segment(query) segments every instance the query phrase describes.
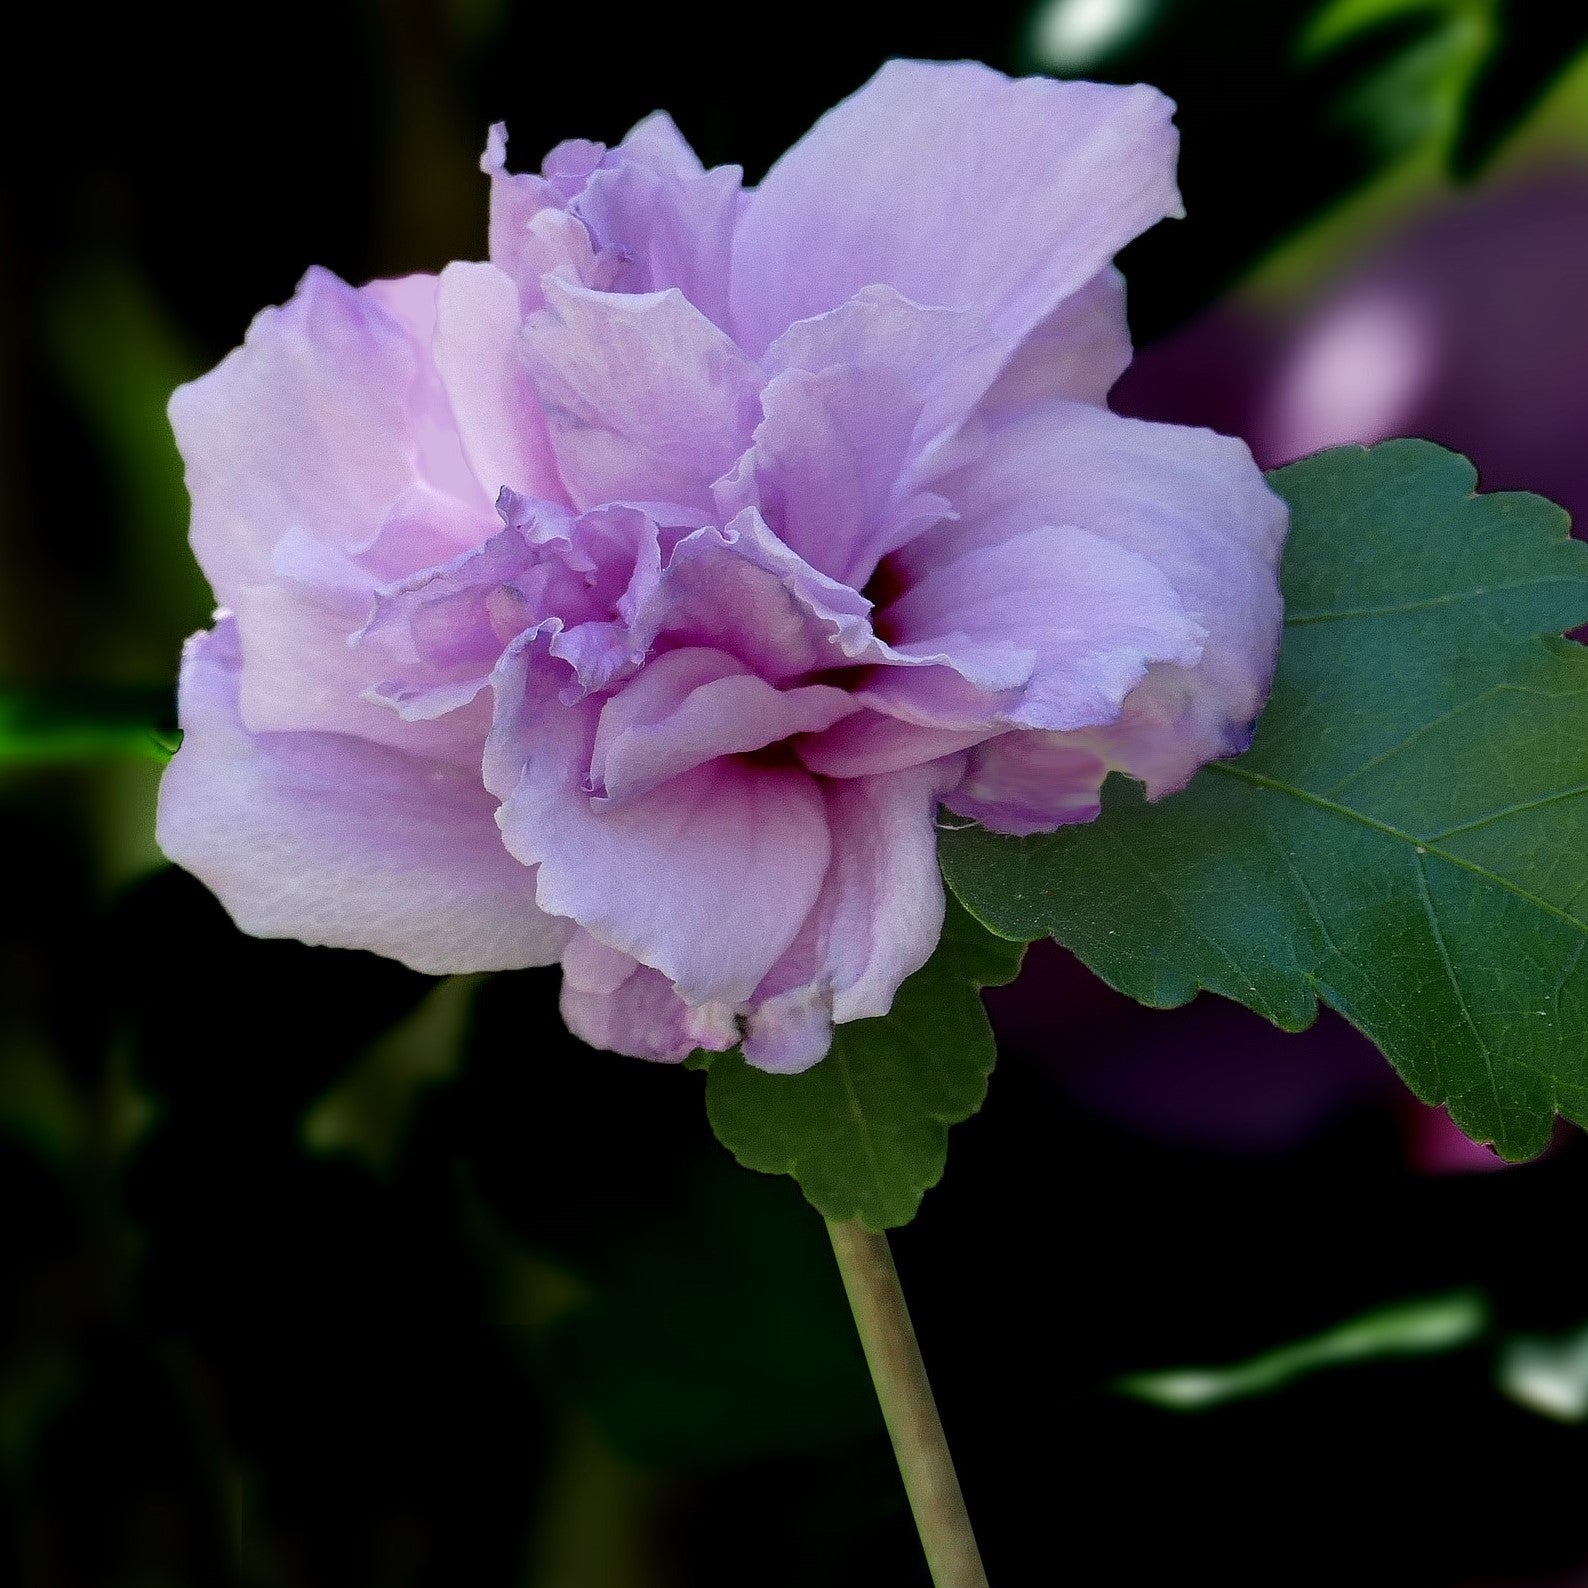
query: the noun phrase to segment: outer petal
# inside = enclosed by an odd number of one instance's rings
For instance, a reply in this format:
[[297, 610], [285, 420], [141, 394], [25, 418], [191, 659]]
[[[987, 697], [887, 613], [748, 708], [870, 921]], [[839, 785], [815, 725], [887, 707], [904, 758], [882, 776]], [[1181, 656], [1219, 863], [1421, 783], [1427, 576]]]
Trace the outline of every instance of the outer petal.
[[664, 111], [656, 111], [643, 118], [631, 128], [616, 152], [633, 162], [641, 164], [658, 174], [685, 180], [708, 174], [700, 159], [669, 114]]
[[711, 508], [711, 485], [742, 454], [759, 417], [757, 398], [763, 376], [678, 290], [636, 296], [593, 292], [547, 279], [548, 310], [529, 319], [524, 335], [531, 372], [547, 410], [553, 443], [573, 502], [582, 507], [622, 500], [663, 501]]
[[[394, 657], [389, 646], [355, 644], [380, 590], [373, 567], [407, 567], [445, 547], [467, 543], [484, 530], [477, 516], [421, 486], [403, 496], [383, 522], [372, 546], [355, 561], [296, 527], [288, 529], [273, 551], [267, 582], [250, 583], [237, 591], [232, 610], [245, 663], [240, 682], [240, 711], [249, 733], [314, 732], [350, 734], [412, 753], [476, 766], [489, 716], [462, 714], [437, 723], [408, 720], [372, 697], [380, 685], [409, 658]], [[471, 698], [465, 694], [452, 703], [458, 707]]]
[[[1116, 721], [1126, 697], [1155, 661], [1193, 666], [1201, 654], [1203, 631], [1188, 614], [1170, 580], [1147, 558], [1086, 530], [1043, 525], [994, 543], [971, 548], [927, 571], [878, 618], [904, 656], [946, 655], [967, 682], [992, 682], [1018, 659], [1025, 675], [1016, 700], [982, 700], [955, 685], [952, 696], [941, 692], [944, 681], [909, 669], [882, 669], [860, 697], [906, 719], [967, 728], [979, 721], [1058, 730], [1095, 726]], [[932, 690], [925, 711], [911, 706]]]
[[420, 354], [404, 327], [374, 300], [322, 270], [311, 270], [288, 305], [263, 311], [252, 323], [245, 342], [209, 373], [174, 392], [169, 409], [193, 502], [191, 538], [195, 553], [221, 604], [231, 606], [244, 586], [269, 581], [272, 550], [292, 526], [350, 554], [370, 544], [392, 504], [417, 480], [410, 399], [421, 376]]
[[1100, 789], [1109, 767], [1084, 733], [1015, 732], [983, 743], [970, 753], [964, 778], [945, 800], [957, 814], [979, 821], [995, 831], [1021, 836], [1050, 831], [1062, 824], [1093, 820], [1100, 812]]
[[251, 587], [242, 592], [234, 616], [240, 651], [246, 659], [239, 680], [239, 717], [251, 735], [309, 732], [352, 736], [419, 756], [432, 757], [475, 770], [490, 717], [475, 710], [438, 721], [406, 720], [388, 705], [369, 697], [384, 675], [383, 657], [348, 644], [358, 625], [358, 616], [326, 601], [323, 593], [284, 583]]
[[[1108, 764], [1143, 778], [1154, 798], [1181, 787], [1204, 761], [1243, 749], [1267, 693], [1277, 655], [1281, 614], [1277, 568], [1288, 518], [1283, 503], [1268, 489], [1244, 444], [1206, 431], [1122, 419], [1096, 407], [1053, 403], [1030, 408], [995, 426], [983, 457], [937, 485], [960, 509], [961, 521], [943, 526], [898, 555], [924, 571], [970, 547], [1006, 543], [1040, 523], [1078, 524], [1158, 566], [1207, 635], [1195, 667], [1156, 667], [1132, 695], [1118, 724], [1088, 732], [1078, 743]], [[992, 801], [995, 775], [1005, 754], [1027, 755], [999, 740], [978, 754], [982, 801]], [[1072, 808], [1072, 790], [1066, 790], [1053, 818]], [[1011, 777], [1025, 787], [1026, 769], [1011, 766]], [[1014, 804], [1030, 813], [1029, 797], [1021, 793]]]
[[791, 322], [830, 310], [865, 285], [885, 282], [919, 303], [978, 309], [1001, 337], [1017, 342], [1093, 278], [1132, 237], [1180, 207], [1173, 176], [1177, 143], [1169, 101], [1152, 89], [1033, 78], [1013, 81], [981, 65], [892, 61], [856, 94], [831, 111], [768, 172], [740, 224], [734, 255], [733, 308], [740, 343], [757, 353]]
[[926, 962], [936, 945], [942, 926], [944, 901], [936, 854], [935, 812], [939, 797], [960, 775], [957, 757], [889, 775], [826, 784], [824, 790], [834, 849], [821, 895], [793, 945], [763, 983], [748, 1017], [743, 1046], [747, 1062], [764, 1069], [786, 1072], [804, 1070], [827, 1054], [832, 1024], [886, 1014], [902, 981]]
[[762, 365], [774, 376], [795, 370], [816, 374], [838, 366], [864, 372], [890, 371], [900, 375], [912, 394], [919, 449], [958, 424], [979, 399], [1008, 356], [1005, 343], [989, 332], [981, 315], [968, 310], [925, 306], [908, 299], [888, 285], [868, 286], [832, 311], [791, 325], [767, 350]]
[[184, 657], [180, 699], [184, 741], [162, 783], [157, 832], [162, 849], [216, 892], [243, 930], [255, 935], [372, 950], [431, 974], [461, 973], [551, 963], [567, 941], [572, 924], [546, 916], [534, 903], [534, 874], [508, 856], [492, 821], [492, 801], [469, 773], [358, 740], [321, 733], [251, 735], [243, 729], [235, 708], [239, 659], [234, 628], [227, 622], [191, 640]]
[[985, 397], [983, 415], [1020, 408], [1043, 399], [1056, 398], [1102, 404], [1132, 361], [1133, 350], [1126, 314], [1125, 280], [1118, 270], [1108, 266], [1049, 315], [1020, 346]]
[[[379, 656], [349, 649], [383, 582], [457, 554], [491, 534], [490, 500], [468, 467], [447, 388], [431, 362], [432, 345], [447, 346], [445, 326], [473, 311], [465, 294], [481, 267], [463, 266], [442, 278], [412, 277], [356, 291], [322, 270], [310, 272], [291, 303], [258, 316], [244, 345], [209, 374], [174, 394], [170, 413], [188, 465], [195, 548], [222, 601], [235, 612], [246, 660], [241, 705], [249, 730], [350, 733], [411, 752], [463, 762], [479, 752], [483, 721], [413, 724], [363, 697], [384, 677]], [[499, 361], [512, 355], [516, 318], [490, 328], [504, 338]], [[482, 346], [474, 349], [489, 386], [489, 364]], [[533, 421], [533, 402], [519, 417]]]
[[541, 639], [530, 635], [510, 648], [496, 674], [497, 715], [486, 757], [487, 784], [505, 799], [498, 818], [509, 850], [527, 865], [540, 865], [537, 897], [544, 909], [574, 918], [600, 941], [665, 974], [690, 1004], [745, 1001], [794, 938], [821, 889], [830, 847], [823, 801], [815, 780], [801, 769], [723, 761], [700, 766], [626, 802], [597, 807], [585, 791], [599, 703], [592, 698], [567, 706], [556, 698], [563, 665], [543, 654]]
[[358, 289], [358, 295], [379, 306], [406, 331], [416, 350], [416, 365], [407, 403], [407, 434], [419, 478], [429, 487], [458, 500], [475, 513], [490, 506], [490, 497], [473, 472], [459, 437], [457, 423], [445, 382], [434, 366], [437, 339], [438, 301], [442, 293], [444, 276], [417, 274], [401, 278], [377, 279]]
[[680, 1062], [699, 1047], [722, 1052], [738, 1043], [739, 1032], [732, 1008], [726, 1004], [687, 1005], [665, 976], [606, 946], [581, 930], [576, 933], [563, 956], [564, 977], [561, 1000], [563, 1018], [575, 1035], [596, 1048], [654, 1060]]

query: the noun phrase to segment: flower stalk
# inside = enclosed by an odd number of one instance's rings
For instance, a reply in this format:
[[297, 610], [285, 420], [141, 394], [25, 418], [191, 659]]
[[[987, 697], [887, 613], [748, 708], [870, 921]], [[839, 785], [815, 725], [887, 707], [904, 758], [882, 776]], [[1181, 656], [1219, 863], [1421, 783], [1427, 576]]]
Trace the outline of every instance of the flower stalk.
[[853, 1221], [828, 1221], [829, 1234], [935, 1588], [987, 1588], [987, 1579], [887, 1238]]

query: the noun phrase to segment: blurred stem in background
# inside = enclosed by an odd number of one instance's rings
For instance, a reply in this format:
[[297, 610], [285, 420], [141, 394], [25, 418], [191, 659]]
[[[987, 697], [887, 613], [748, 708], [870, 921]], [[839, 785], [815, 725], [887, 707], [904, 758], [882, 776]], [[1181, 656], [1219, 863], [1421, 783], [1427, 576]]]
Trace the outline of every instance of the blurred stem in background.
[[665, 1475], [621, 1457], [588, 1418], [572, 1412], [560, 1432], [539, 1499], [539, 1523], [532, 1543], [527, 1582], [530, 1588], [601, 1588], [607, 1584], [626, 1588], [668, 1588], [677, 1581], [662, 1559], [665, 1515], [679, 1485]]
[[886, 1235], [870, 1231], [857, 1221], [828, 1222], [828, 1231], [931, 1573], [936, 1588], [987, 1588], [987, 1578]]

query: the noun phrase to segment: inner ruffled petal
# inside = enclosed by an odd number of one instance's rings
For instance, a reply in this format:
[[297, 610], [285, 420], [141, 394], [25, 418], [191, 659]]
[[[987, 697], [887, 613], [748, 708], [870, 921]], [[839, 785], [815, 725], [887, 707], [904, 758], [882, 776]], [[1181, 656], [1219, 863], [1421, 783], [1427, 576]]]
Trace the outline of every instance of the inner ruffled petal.
[[684, 648], [658, 656], [630, 684], [603, 706], [589, 765], [593, 792], [604, 802], [622, 801], [718, 757], [747, 754], [781, 744], [795, 735], [820, 731], [857, 708], [846, 692], [828, 686], [812, 685], [780, 691], [747, 670], [739, 660], [720, 651]]

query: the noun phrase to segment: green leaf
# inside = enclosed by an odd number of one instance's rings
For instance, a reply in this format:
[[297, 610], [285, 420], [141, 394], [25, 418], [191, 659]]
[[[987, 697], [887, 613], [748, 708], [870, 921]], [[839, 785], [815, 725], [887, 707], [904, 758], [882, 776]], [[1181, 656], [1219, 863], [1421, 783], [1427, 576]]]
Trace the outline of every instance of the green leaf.
[[174, 723], [174, 708], [170, 686], [65, 685], [42, 688], [0, 687], [0, 764], [51, 764], [129, 756], [165, 763], [181, 741]]
[[930, 961], [902, 986], [888, 1016], [838, 1026], [831, 1051], [820, 1064], [798, 1076], [775, 1076], [750, 1068], [737, 1051], [708, 1058], [707, 1114], [718, 1139], [749, 1169], [793, 1175], [812, 1204], [831, 1220], [857, 1219], [874, 1231], [907, 1223], [944, 1168], [948, 1128], [979, 1109], [995, 1057], [995, 1044], [977, 989], [1013, 980], [1022, 950], [985, 932], [950, 900], [942, 942]]
[[1285, 570], [1287, 628], [1273, 696], [1246, 757], [1206, 768], [1182, 795], [1149, 809], [1138, 786], [1111, 777], [1097, 823], [1018, 841], [971, 829], [945, 835], [939, 848], [952, 889], [992, 929], [1020, 939], [1051, 933], [1116, 988], [1152, 1006], [1177, 1006], [1203, 987], [1243, 1002], [1287, 1030], [1308, 1026], [1321, 996], [1379, 1046], [1421, 1099], [1444, 1104], [1467, 1134], [1519, 1159], [1545, 1147], [1556, 1111], [1588, 1124], [1588, 652], [1557, 636], [1588, 616], [1588, 547], [1568, 539], [1566, 514], [1536, 496], [1479, 495], [1467, 460], [1424, 441], [1327, 451], [1271, 476], [1294, 514]]

